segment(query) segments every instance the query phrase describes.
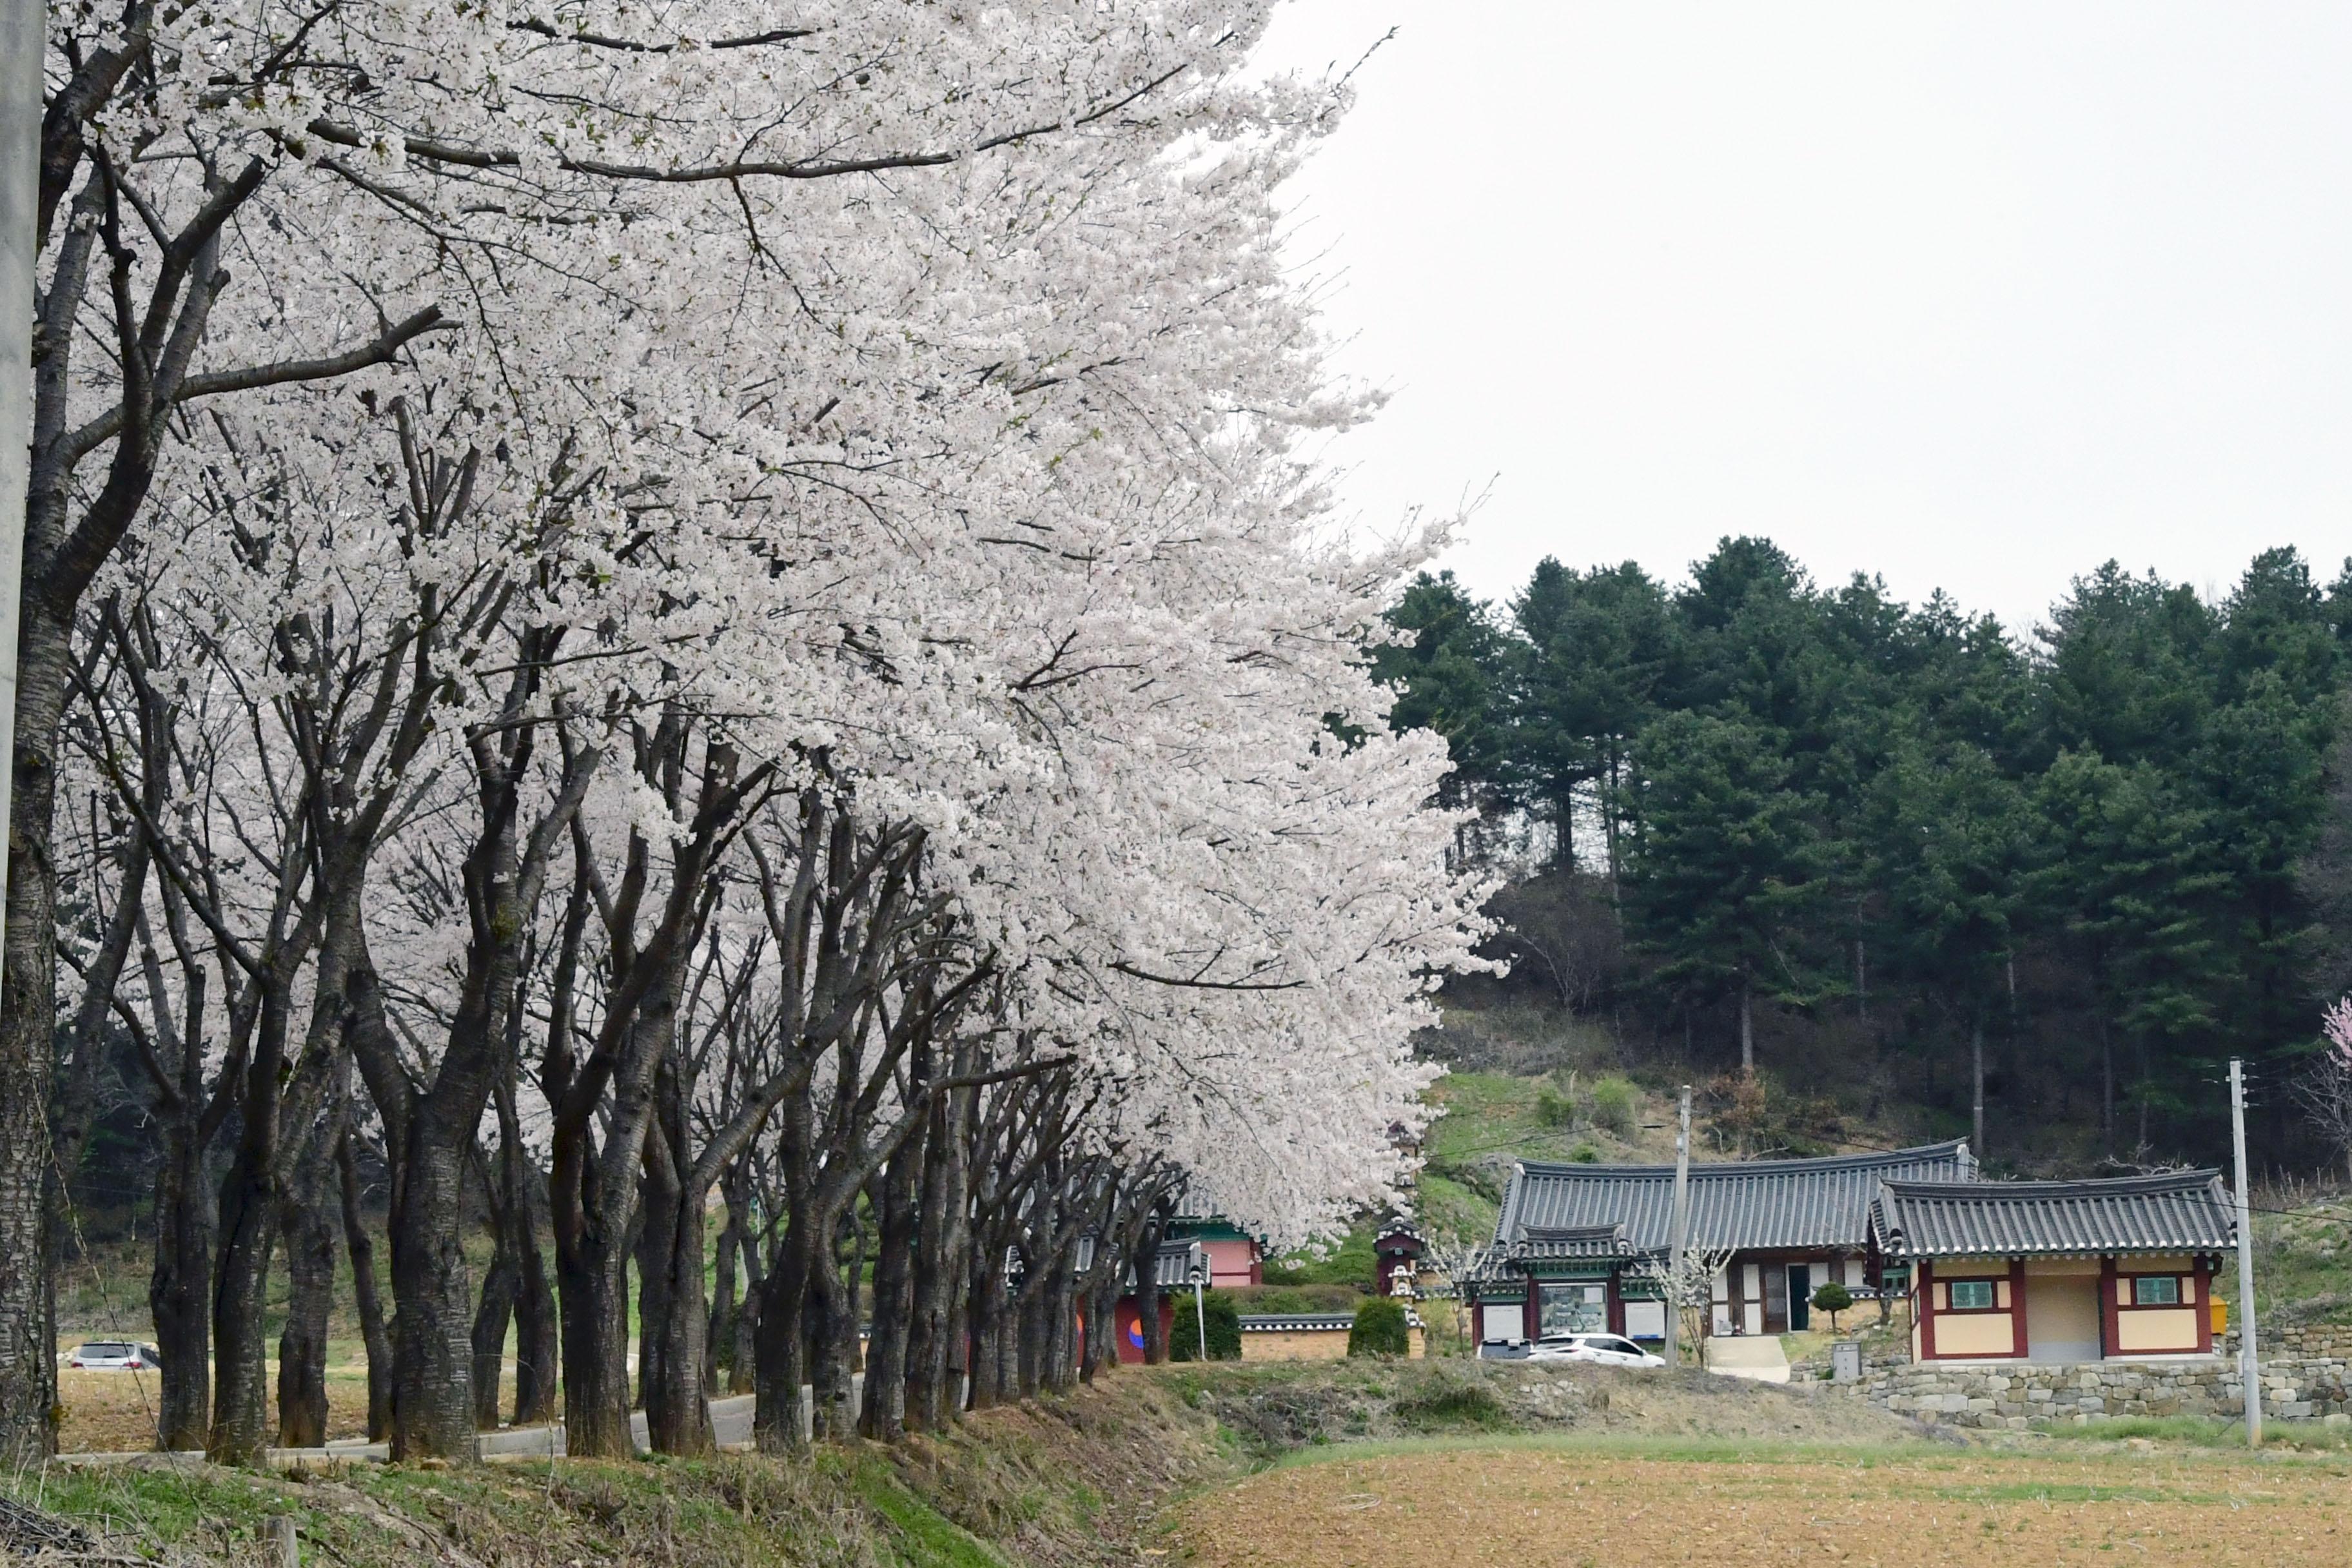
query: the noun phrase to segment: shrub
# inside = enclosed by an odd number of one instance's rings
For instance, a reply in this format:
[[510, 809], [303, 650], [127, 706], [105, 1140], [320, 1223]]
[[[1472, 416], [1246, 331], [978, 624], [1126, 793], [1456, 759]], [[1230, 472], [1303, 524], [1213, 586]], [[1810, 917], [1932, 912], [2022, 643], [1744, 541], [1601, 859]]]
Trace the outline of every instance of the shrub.
[[1595, 1124], [1619, 1136], [1623, 1136], [1633, 1130], [1637, 1118], [1640, 1094], [1634, 1085], [1622, 1076], [1611, 1075], [1599, 1079], [1592, 1087], [1590, 1103], [1591, 1119]]
[[[1241, 1333], [1238, 1304], [1229, 1293], [1213, 1289], [1203, 1292], [1202, 1311], [1205, 1322], [1208, 1360], [1227, 1361], [1241, 1359]], [[1202, 1337], [1201, 1319], [1196, 1319], [1193, 1296], [1188, 1291], [1178, 1298], [1171, 1336], [1170, 1353], [1172, 1361], [1186, 1362], [1199, 1360]]]
[[1580, 1142], [1570, 1152], [1569, 1158], [1570, 1163], [1598, 1163], [1600, 1160], [1600, 1151], [1589, 1142]]
[[1348, 1343], [1348, 1356], [1404, 1357], [1410, 1355], [1410, 1339], [1406, 1310], [1402, 1302], [1393, 1298], [1375, 1297], [1367, 1300], [1357, 1308]]
[[1832, 1332], [1840, 1331], [1837, 1321], [1839, 1314], [1853, 1306], [1853, 1300], [1846, 1286], [1834, 1280], [1825, 1282], [1814, 1291], [1811, 1299], [1813, 1309], [1830, 1314]]
[[1543, 1127], [1557, 1128], [1570, 1126], [1575, 1121], [1575, 1105], [1573, 1100], [1547, 1086], [1539, 1090], [1536, 1104], [1536, 1118]]
[[1391, 1416], [1408, 1430], [1491, 1429], [1507, 1425], [1509, 1413], [1483, 1376], [1476, 1375], [1474, 1367], [1439, 1372], [1447, 1363], [1431, 1363], [1431, 1373], [1401, 1389], [1391, 1406]]

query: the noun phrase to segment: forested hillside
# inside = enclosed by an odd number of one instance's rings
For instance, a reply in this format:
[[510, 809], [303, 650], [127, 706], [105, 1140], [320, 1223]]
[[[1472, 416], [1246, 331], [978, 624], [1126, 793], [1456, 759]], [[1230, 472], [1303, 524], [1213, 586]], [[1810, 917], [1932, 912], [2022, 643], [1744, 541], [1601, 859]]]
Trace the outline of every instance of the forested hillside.
[[2038, 1170], [2220, 1157], [2227, 1152], [2226, 1058], [2251, 1059], [2257, 1162], [2306, 1172], [2337, 1155], [2300, 1112], [2294, 1087], [2318, 1039], [2320, 1008], [2352, 983], [2352, 758], [2341, 721], [2352, 626], [2352, 565], [2329, 586], [2292, 550], [2263, 552], [2218, 597], [2106, 564], [2079, 578], [2042, 626], [2013, 629], [1941, 597], [1906, 605], [1867, 577], [1824, 588], [1768, 540], [1727, 539], [1678, 585], [1627, 564], [1576, 573], [1548, 558], [1505, 604], [1477, 602], [1448, 575], [1421, 577], [1388, 613], [1405, 640], [1380, 651], [1380, 672], [1400, 689], [1393, 722], [1443, 731], [1455, 764], [1448, 799], [1476, 810], [1456, 849], [1507, 879], [1495, 903], [1513, 974], [1449, 983], [1452, 1010], [1534, 1006], [1607, 1024], [1627, 1065], [1736, 1078], [1751, 1065], [1772, 1089], [1921, 1131], [1971, 1132], [1994, 1164]]

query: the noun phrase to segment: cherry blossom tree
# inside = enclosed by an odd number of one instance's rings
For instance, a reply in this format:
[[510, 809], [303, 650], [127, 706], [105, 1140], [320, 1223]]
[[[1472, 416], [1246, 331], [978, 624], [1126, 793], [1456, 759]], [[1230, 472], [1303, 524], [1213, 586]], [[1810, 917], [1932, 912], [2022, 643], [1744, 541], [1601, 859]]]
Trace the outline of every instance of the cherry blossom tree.
[[[740, 1310], [763, 1445], [798, 1443], [805, 1384], [820, 1436], [938, 1426], [965, 1370], [981, 1404], [1076, 1377], [1079, 1303], [1096, 1325], [1178, 1180], [1283, 1247], [1396, 1199], [1428, 1069], [1407, 1048], [1439, 974], [1471, 964], [1480, 890], [1447, 870], [1443, 742], [1391, 734], [1363, 654], [1386, 594], [1436, 542], [1420, 535], [1365, 555], [1335, 536], [1307, 442], [1375, 405], [1328, 374], [1313, 315], [1281, 260], [1279, 185], [1346, 101], [1344, 89], [1244, 73], [1266, 6], [1240, 1], [795, 12], [767, 5], [231, 5], [207, 10], [64, 8], [54, 29], [34, 498], [1, 1058], [47, 1082], [57, 1000], [74, 1001], [78, 1052], [109, 1016], [147, 1038], [184, 1191], [211, 1139], [236, 1127], [219, 1236], [173, 1251], [175, 1275], [207, 1274], [214, 1387], [184, 1397], [220, 1458], [251, 1459], [265, 1441], [259, 1297], [281, 1240], [300, 1305], [280, 1356], [280, 1434], [309, 1436], [333, 1248], [370, 1249], [355, 1150], [382, 1151], [395, 1334], [366, 1301], [372, 1378], [396, 1456], [468, 1456], [545, 1183], [571, 1451], [628, 1454], [627, 1271], [636, 1269], [644, 1402], [656, 1448], [707, 1451], [716, 1324]], [[39, 1367], [0, 1277], [0, 1446], [46, 1442]], [[56, 836], [57, 748], [70, 710], [102, 827]], [[500, 1258], [478, 1293], [461, 1244], [471, 1190], [489, 1196]], [[53, 966], [64, 842], [87, 902], [62, 994]], [[0, 1241], [26, 1180], [33, 1128], [0, 1123]], [[848, 1401], [866, 1258], [878, 1324], [865, 1409]], [[727, 1194], [719, 1303], [706, 1300], [703, 1210]]]

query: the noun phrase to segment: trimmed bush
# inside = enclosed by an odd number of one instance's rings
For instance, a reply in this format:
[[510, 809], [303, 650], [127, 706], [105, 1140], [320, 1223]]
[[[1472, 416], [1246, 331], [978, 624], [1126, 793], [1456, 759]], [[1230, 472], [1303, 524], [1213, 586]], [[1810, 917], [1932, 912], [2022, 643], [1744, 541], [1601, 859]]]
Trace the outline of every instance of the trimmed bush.
[[[1228, 1292], [1212, 1289], [1203, 1292], [1202, 1310], [1205, 1321], [1208, 1358], [1213, 1361], [1231, 1361], [1242, 1358], [1239, 1305]], [[1200, 1360], [1201, 1319], [1196, 1318], [1193, 1296], [1188, 1289], [1177, 1298], [1169, 1352], [1172, 1361], [1189, 1362]]]
[[1634, 1129], [1639, 1105], [1639, 1092], [1633, 1084], [1622, 1076], [1611, 1075], [1596, 1081], [1591, 1092], [1590, 1111], [1593, 1124], [1623, 1137]]
[[1357, 1308], [1349, 1335], [1347, 1353], [1349, 1357], [1370, 1356], [1402, 1358], [1410, 1354], [1409, 1325], [1404, 1303], [1393, 1298], [1375, 1297], [1367, 1300]]
[[1832, 1280], [1824, 1283], [1814, 1291], [1810, 1301], [1815, 1310], [1827, 1313], [1831, 1319], [1832, 1333], [1839, 1331], [1837, 1321], [1838, 1315], [1853, 1305], [1853, 1300], [1848, 1289], [1842, 1283]]

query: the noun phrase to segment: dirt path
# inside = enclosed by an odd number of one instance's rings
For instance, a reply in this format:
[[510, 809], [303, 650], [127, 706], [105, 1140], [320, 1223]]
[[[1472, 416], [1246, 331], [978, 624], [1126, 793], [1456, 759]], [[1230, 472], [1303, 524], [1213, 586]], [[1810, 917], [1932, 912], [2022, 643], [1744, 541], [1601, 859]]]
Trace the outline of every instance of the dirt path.
[[2139, 1563], [2336, 1568], [2352, 1561], [2352, 1465], [2249, 1463], [2199, 1456], [2053, 1456], [1901, 1450], [1868, 1454], [1788, 1449], [1760, 1459], [1629, 1457], [1589, 1445], [1432, 1446], [1276, 1468], [1191, 1500], [1174, 1523], [1201, 1568], [1462, 1568], [1770, 1563], [1969, 1564], [1973, 1568]]

